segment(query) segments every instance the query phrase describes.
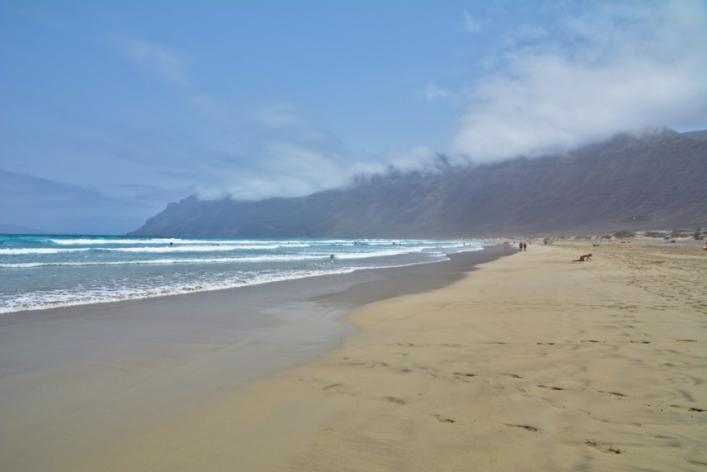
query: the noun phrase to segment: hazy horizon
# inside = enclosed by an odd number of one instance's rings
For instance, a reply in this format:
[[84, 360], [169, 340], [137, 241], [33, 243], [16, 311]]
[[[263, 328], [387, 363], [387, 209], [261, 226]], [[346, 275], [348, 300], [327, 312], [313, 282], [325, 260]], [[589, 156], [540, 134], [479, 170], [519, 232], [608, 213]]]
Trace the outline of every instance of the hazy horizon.
[[4, 137], [0, 150], [0, 203], [5, 208], [0, 225], [35, 227], [44, 232], [122, 234], [135, 228], [170, 202], [195, 194], [207, 199], [226, 195], [246, 199], [302, 195], [345, 184], [355, 174], [381, 171], [392, 165], [402, 169], [419, 168], [441, 151], [453, 161], [495, 162], [517, 156], [562, 151], [621, 133], [666, 126], [681, 131], [707, 128], [707, 1], [545, 2], [529, 5], [509, 1], [424, 3], [380, 2], [287, 4], [278, 2], [218, 4], [123, 3], [106, 5], [79, 5], [62, 2], [6, 3], [0, 6], [0, 56], [6, 72], [0, 77]]

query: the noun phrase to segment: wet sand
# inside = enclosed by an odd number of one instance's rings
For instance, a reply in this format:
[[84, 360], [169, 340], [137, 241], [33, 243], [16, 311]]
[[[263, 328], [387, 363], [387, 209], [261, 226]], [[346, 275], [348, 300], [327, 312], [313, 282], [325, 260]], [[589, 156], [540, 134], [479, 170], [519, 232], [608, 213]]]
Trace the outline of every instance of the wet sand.
[[[132, 437], [82, 455], [82, 470], [223, 471], [467, 471], [472, 470], [615, 471], [700, 471], [707, 467], [707, 313], [702, 296], [707, 292], [707, 255], [695, 246], [621, 245], [594, 247], [588, 242], [558, 247], [530, 246], [529, 250], [481, 265], [478, 271], [438, 290], [379, 300], [359, 309], [347, 319], [359, 329], [339, 347], [311, 362], [252, 383]], [[594, 263], [572, 263], [571, 259], [586, 252], [594, 253]]]
[[345, 314], [368, 303], [392, 297], [442, 288], [461, 279], [474, 265], [514, 251], [499, 246], [479, 252], [458, 254], [446, 262], [380, 270], [373, 270], [227, 290], [134, 301], [0, 315], [0, 471], [72, 470], [154, 470], [152, 460], [124, 469], [115, 453], [120, 447], [189, 413], [219, 401], [253, 380], [308, 361], [335, 347], [354, 327], [339, 320]]

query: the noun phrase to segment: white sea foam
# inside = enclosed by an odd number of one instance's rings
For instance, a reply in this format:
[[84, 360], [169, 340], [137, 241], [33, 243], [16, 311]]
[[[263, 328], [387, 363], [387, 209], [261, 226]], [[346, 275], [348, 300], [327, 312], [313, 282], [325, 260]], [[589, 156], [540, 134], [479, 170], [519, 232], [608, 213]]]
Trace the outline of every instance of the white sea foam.
[[303, 261], [314, 260], [328, 260], [329, 256], [317, 255], [263, 255], [259, 256], [227, 257], [201, 258], [171, 258], [136, 260], [114, 261], [92, 261], [78, 262], [74, 261], [56, 262], [5, 263], [0, 263], [0, 268], [25, 268], [48, 267], [76, 267], [99, 266], [142, 265], [163, 265], [186, 264], [215, 264], [238, 263], [281, 262]]
[[0, 278], [5, 277], [0, 292], [0, 313], [144, 298], [192, 292], [214, 290], [329, 274], [346, 273], [365, 269], [417, 264], [444, 260], [447, 253], [480, 250], [484, 247], [478, 241], [470, 244], [460, 241], [364, 239], [358, 240], [331, 239], [313, 240], [267, 240], [148, 238], [95, 238], [82, 236], [70, 238], [49, 237], [9, 240], [10, 247], [0, 247]]
[[[34, 292], [16, 296], [11, 300], [7, 300], [0, 304], [0, 313], [9, 313], [23, 311], [49, 309], [63, 307], [124, 301], [200, 292], [220, 290], [328, 275], [346, 274], [361, 270], [367, 270], [410, 266], [447, 260], [446, 256], [427, 260], [401, 264], [336, 268], [321, 270], [302, 270], [274, 273], [264, 273], [246, 276], [242, 275], [221, 278], [216, 280], [174, 284], [169, 286], [149, 287], [120, 287], [86, 290], [76, 293], [70, 290], [55, 290], [44, 292]], [[474, 250], [484, 249], [480, 247]]]
[[58, 245], [127, 245], [148, 244], [152, 245], [177, 244], [232, 244], [238, 241], [230, 240], [199, 240], [172, 238], [129, 238], [125, 239], [107, 238], [74, 238], [70, 239], [64, 238], [56, 238], [49, 241]]
[[[250, 241], [239, 241], [183, 240], [100, 240], [76, 239], [74, 240], [51, 240], [56, 244], [67, 246], [72, 245], [97, 246], [92, 248], [82, 248], [80, 249], [110, 250], [128, 252], [208, 252], [209, 248], [213, 250], [259, 250], [285, 248], [306, 248], [312, 244], [301, 242]], [[132, 248], [106, 248], [107, 245], [132, 245], [137, 246]]]
[[424, 252], [430, 249], [435, 249], [431, 246], [421, 246], [419, 247], [401, 247], [398, 249], [382, 250], [378, 250], [366, 252], [354, 252], [334, 253], [336, 259], [350, 260], [355, 259], [363, 259], [379, 257], [388, 257], [400, 255]]
[[49, 239], [51, 243], [59, 245], [79, 245], [84, 246], [107, 245], [216, 245], [237, 245], [247, 248], [255, 248], [264, 246], [281, 247], [309, 247], [312, 242], [300, 241], [251, 240], [226, 240], [163, 238], [132, 238], [126, 239], [104, 238], [75, 238], [71, 239], [61, 238]]
[[284, 246], [275, 244], [267, 245], [248, 245], [198, 244], [195, 245], [153, 246], [125, 247], [118, 247], [114, 248], [104, 247], [68, 248], [0, 248], [0, 254], [15, 255], [44, 254], [56, 254], [74, 252], [84, 252], [88, 251], [105, 252], [142, 253], [164, 253], [223, 252], [241, 250], [265, 250], [292, 247], [303, 247], [301, 246]]
[[83, 290], [79, 293], [72, 290], [53, 290], [41, 292], [31, 292], [16, 296], [9, 300], [1, 300], [0, 313], [8, 313], [32, 310], [42, 310], [63, 307], [141, 299], [190, 293], [220, 290], [256, 285], [328, 275], [345, 274], [361, 270], [407, 266], [435, 262], [431, 260], [412, 263], [387, 266], [351, 267], [323, 270], [305, 270], [275, 273], [267, 273], [257, 274], [249, 277], [241, 275], [217, 280], [182, 283], [156, 287], [126, 287], [100, 288], [88, 290]]
[[216, 245], [212, 246], [206, 245], [192, 245], [178, 246], [165, 246], [153, 247], [147, 246], [123, 248], [101, 248], [100, 251], [114, 252], [137, 253], [172, 253], [195, 252], [217, 252], [232, 251], [242, 249], [240, 246], [232, 245]]
[[[147, 265], [205, 264], [267, 263], [272, 262], [321, 261], [330, 261], [331, 253], [319, 253], [298, 254], [248, 255], [239, 257], [183, 258], [139, 259], [115, 261], [57, 261], [14, 263], [0, 263], [0, 268], [16, 269], [46, 267], [77, 267], [100, 266]], [[335, 260], [355, 260], [386, 257], [417, 253], [431, 248], [427, 247], [381, 251], [333, 253]], [[444, 253], [438, 251], [427, 253], [432, 256], [439, 256]]]
[[52, 254], [56, 254], [74, 252], [85, 252], [90, 250], [90, 248], [20, 248], [0, 248], [0, 255], [31, 255]]
[[176, 243], [177, 240], [173, 239], [121, 239], [99, 238], [80, 238], [70, 239], [63, 238], [59, 239], [50, 239], [49, 241], [54, 244], [61, 245], [93, 245], [116, 244], [168, 244], [172, 242]]

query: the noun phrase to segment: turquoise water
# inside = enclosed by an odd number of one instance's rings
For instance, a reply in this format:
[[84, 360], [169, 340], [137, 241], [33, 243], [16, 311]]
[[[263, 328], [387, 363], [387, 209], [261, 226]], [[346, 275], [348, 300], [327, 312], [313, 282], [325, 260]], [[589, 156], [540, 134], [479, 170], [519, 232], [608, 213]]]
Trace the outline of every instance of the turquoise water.
[[367, 269], [400, 266], [445, 260], [447, 254], [463, 251], [481, 250], [484, 246], [478, 241], [445, 240], [325, 239], [224, 239], [138, 238], [119, 236], [0, 235], [0, 313], [133, 299], [229, 288]]

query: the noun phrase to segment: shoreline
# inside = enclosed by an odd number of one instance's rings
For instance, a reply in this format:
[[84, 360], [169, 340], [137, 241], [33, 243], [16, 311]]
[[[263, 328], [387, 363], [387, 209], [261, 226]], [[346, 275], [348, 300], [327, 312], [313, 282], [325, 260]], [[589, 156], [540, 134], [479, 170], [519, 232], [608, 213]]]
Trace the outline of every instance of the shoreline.
[[[174, 416], [212, 401], [213, 397], [237, 390], [252, 381], [318, 358], [338, 346], [356, 328], [342, 321], [341, 317], [366, 304], [401, 295], [439, 289], [456, 281], [477, 264], [515, 251], [501, 245], [479, 251], [454, 254], [446, 261], [293, 280], [246, 287], [130, 301], [10, 313], [0, 316], [0, 408], [5, 414], [0, 430], [0, 460], [3, 470], [61, 469], [57, 464], [65, 462], [65, 470], [77, 470], [78, 447], [98, 450], [168, 421]], [[110, 432], [101, 429], [109, 424]]]
[[7, 311], [0, 309], [0, 316], [7, 315], [24, 314], [51, 310], [70, 309], [85, 306], [91, 307], [97, 305], [123, 303], [177, 296], [184, 296], [205, 293], [241, 289], [265, 285], [284, 283], [321, 277], [344, 276], [363, 271], [378, 271], [392, 269], [401, 269], [419, 265], [443, 263], [448, 261], [450, 257], [466, 253], [483, 251], [492, 246], [480, 241], [482, 245], [481, 249], [469, 251], [462, 250], [454, 253], [445, 254], [446, 259], [422, 261], [385, 266], [361, 267], [354, 267], [321, 273], [300, 275], [261, 281], [251, 281], [240, 285], [212, 287], [193, 290], [186, 290], [149, 294], [121, 299], [113, 299], [69, 302], [65, 304], [48, 305]]

